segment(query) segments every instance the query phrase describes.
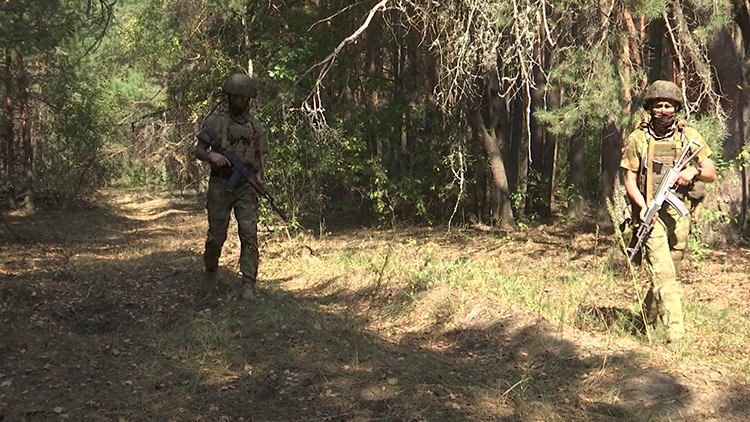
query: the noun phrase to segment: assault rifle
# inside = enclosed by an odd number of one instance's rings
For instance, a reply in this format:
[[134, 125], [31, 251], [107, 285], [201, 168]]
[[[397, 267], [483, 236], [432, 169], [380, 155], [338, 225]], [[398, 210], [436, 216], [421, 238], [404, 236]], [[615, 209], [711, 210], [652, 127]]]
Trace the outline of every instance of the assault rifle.
[[[638, 229], [635, 237], [636, 241], [634, 246], [626, 249], [626, 253], [630, 262], [634, 262], [639, 252], [650, 235], [653, 225], [654, 219], [666, 201], [670, 204], [683, 216], [690, 214], [690, 211], [684, 203], [675, 193], [676, 188], [671, 188], [676, 177], [698, 153], [705, 146], [694, 140], [690, 140], [680, 158], [663, 178], [659, 186], [647, 208], [646, 212], [645, 221], [638, 222]], [[691, 146], [695, 144], [698, 146], [695, 152], [688, 157]], [[649, 160], [653, 159], [649, 156]], [[654, 165], [653, 162], [649, 165]]]
[[246, 180], [261, 197], [265, 198], [268, 203], [275, 212], [281, 217], [283, 221], [288, 222], [286, 215], [275, 204], [273, 197], [269, 194], [264, 185], [258, 178], [256, 174], [246, 168], [240, 158], [232, 151], [228, 149], [222, 148], [221, 143], [217, 141], [215, 136], [208, 130], [204, 127], [204, 131], [211, 139], [210, 145], [212, 150], [226, 157], [230, 163], [232, 168], [232, 173], [227, 183], [226, 192], [232, 192], [240, 179]]

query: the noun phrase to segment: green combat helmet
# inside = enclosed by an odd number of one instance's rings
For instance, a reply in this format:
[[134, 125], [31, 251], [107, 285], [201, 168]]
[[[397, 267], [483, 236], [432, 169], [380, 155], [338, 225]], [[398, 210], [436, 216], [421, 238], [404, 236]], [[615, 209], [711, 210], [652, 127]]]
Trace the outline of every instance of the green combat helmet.
[[253, 98], [257, 95], [257, 90], [254, 83], [250, 77], [243, 73], [234, 73], [227, 78], [223, 87], [223, 92], [228, 95], [240, 95]]
[[678, 112], [682, 108], [683, 100], [682, 92], [678, 86], [673, 82], [662, 80], [656, 80], [646, 89], [644, 97], [643, 107], [646, 111], [650, 111], [650, 105], [654, 100], [661, 99], [673, 101], [677, 104], [677, 108]]

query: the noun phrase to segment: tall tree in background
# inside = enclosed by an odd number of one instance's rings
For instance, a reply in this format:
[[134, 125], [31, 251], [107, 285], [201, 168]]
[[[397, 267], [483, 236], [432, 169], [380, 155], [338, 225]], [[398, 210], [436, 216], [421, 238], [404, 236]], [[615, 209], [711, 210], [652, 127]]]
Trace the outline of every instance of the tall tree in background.
[[[335, 160], [319, 168], [330, 183], [345, 185], [377, 202], [410, 214], [408, 203], [435, 204], [428, 190], [413, 189], [406, 181], [419, 180], [429, 187], [443, 182], [436, 175], [421, 174], [415, 179], [413, 160], [425, 127], [447, 127], [454, 132], [468, 131], [482, 152], [482, 160], [464, 160], [480, 169], [476, 180], [469, 179], [456, 193], [468, 193], [466, 189], [489, 194], [464, 196], [489, 202], [489, 206], [467, 202], [466, 209], [491, 210], [478, 216], [506, 227], [514, 227], [514, 211], [522, 215], [526, 202], [538, 213], [548, 214], [555, 200], [568, 206], [570, 216], [581, 218], [583, 200], [616, 196], [621, 138], [632, 128], [639, 90], [652, 78], [691, 77], [691, 103], [716, 103], [711, 80], [700, 73], [705, 69], [706, 43], [691, 34], [710, 34], [725, 24], [720, 6], [705, 12], [701, 5], [672, 2], [632, 4], [561, 1], [472, 2], [451, 1], [438, 4], [415, 0], [371, 2], [371, 7], [321, 2], [300, 7], [264, 9], [260, 3], [227, 14], [222, 27], [229, 34], [230, 21], [250, 22], [261, 29], [254, 45], [235, 49], [242, 54], [267, 58], [256, 66], [276, 89], [296, 80], [296, 93], [313, 92], [308, 97], [287, 96], [282, 100], [317, 116], [304, 131], [282, 132], [297, 142], [311, 142], [307, 150], [338, 151]], [[344, 183], [330, 179], [331, 166], [358, 174]], [[450, 145], [432, 145], [427, 156], [450, 155]], [[329, 123], [326, 135], [316, 138], [308, 129], [320, 129], [321, 117]], [[204, 45], [227, 46], [223, 32]], [[223, 49], [221, 55], [205, 50], [204, 58], [232, 57], [232, 52]], [[434, 77], [420, 68], [419, 63], [434, 63]], [[720, 110], [703, 107], [703, 115], [721, 116]], [[675, 75], [664, 74], [663, 69], [683, 69]], [[721, 120], [714, 119], [712, 124], [720, 132]], [[443, 113], [427, 112], [430, 104]], [[426, 86], [417, 80], [435, 80]], [[480, 177], [483, 166], [489, 177]], [[693, 16], [685, 20], [683, 9]], [[513, 201], [520, 195], [528, 201]], [[684, 49], [680, 63], [678, 49]]]
[[[99, 179], [177, 188], [200, 187], [207, 174], [188, 154], [202, 117], [220, 106], [219, 88], [227, 74], [240, 69], [252, 74], [259, 85], [258, 115], [267, 122], [274, 146], [269, 174], [293, 212], [317, 217], [322, 223], [334, 213], [372, 210], [379, 218], [469, 222], [477, 220], [505, 228], [562, 210], [573, 219], [584, 218], [588, 201], [619, 198], [619, 156], [622, 139], [640, 117], [638, 96], [649, 81], [659, 78], [674, 79], [685, 88], [690, 120], [711, 142], [727, 172], [740, 176], [723, 178], [707, 204], [723, 225], [736, 216], [747, 222], [747, 176], [740, 162], [747, 154], [745, 120], [748, 114], [742, 63], [746, 60], [748, 16], [744, 1], [586, 2], [577, 0], [449, 1], [400, 0], [281, 2], [250, 0], [123, 0], [117, 5], [118, 22], [103, 42], [108, 53], [82, 58], [107, 24], [107, 3], [96, 3], [89, 14], [64, 2], [4, 2], [3, 29], [12, 38], [3, 38], [3, 77], [2, 170], [17, 177], [8, 179], [6, 189], [31, 186], [20, 165], [30, 168], [37, 186], [76, 185]], [[88, 166], [93, 158], [119, 159], [107, 175]], [[24, 43], [18, 29], [40, 35]], [[50, 177], [65, 168], [66, 178]], [[35, 139], [46, 139], [43, 149]]]
[[54, 143], [59, 133], [52, 124], [50, 133], [43, 133], [45, 125], [55, 120], [55, 115], [64, 119], [69, 117], [69, 106], [61, 107], [61, 103], [53, 98], [64, 98], [67, 105], [73, 102], [70, 97], [76, 94], [70, 89], [77, 85], [75, 73], [71, 72], [100, 42], [112, 16], [111, 5], [102, 0], [96, 9], [76, 1], [55, 1], [51, 0], [25, 1], [4, 1], [0, 6], [0, 45], [5, 57], [3, 76], [4, 118], [2, 124], [2, 172], [3, 188], [12, 207], [20, 205], [31, 211], [35, 206], [35, 182], [42, 164], [34, 161], [50, 143]]

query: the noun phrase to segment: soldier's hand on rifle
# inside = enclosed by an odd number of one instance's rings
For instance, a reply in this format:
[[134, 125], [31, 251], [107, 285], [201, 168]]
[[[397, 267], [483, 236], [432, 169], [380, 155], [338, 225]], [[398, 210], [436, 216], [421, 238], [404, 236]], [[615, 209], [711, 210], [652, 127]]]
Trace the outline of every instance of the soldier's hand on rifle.
[[688, 167], [679, 172], [674, 181], [672, 186], [676, 185], [685, 186], [690, 184], [697, 175], [697, 170], [693, 167]]
[[[645, 207], [641, 207], [639, 214], [640, 221], [646, 223], [647, 213], [647, 207], [643, 206]], [[658, 212], [654, 217], [652, 221], [650, 222], [649, 227], [653, 227], [655, 224], [658, 218]]]
[[212, 166], [219, 167], [231, 166], [230, 161], [223, 155], [217, 152], [212, 151], [208, 153], [208, 160]]

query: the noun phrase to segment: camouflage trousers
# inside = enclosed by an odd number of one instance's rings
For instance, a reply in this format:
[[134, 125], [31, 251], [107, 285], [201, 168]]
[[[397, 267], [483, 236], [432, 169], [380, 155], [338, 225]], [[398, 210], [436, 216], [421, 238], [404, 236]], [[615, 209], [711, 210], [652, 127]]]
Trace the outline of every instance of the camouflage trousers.
[[246, 182], [240, 181], [232, 192], [226, 192], [227, 179], [212, 176], [209, 181], [206, 210], [207, 208], [209, 225], [204, 255], [205, 270], [213, 272], [217, 270], [222, 247], [226, 239], [232, 210], [233, 210], [238, 224], [238, 229], [241, 248], [239, 264], [244, 281], [254, 284], [257, 278], [259, 258], [257, 227], [257, 223], [259, 219], [259, 210], [258, 199], [250, 185]]
[[681, 216], [670, 207], [661, 212], [658, 220], [646, 242], [646, 256], [652, 272], [652, 284], [645, 298], [644, 305], [648, 322], [654, 326], [658, 320], [666, 327], [668, 340], [676, 340], [682, 338], [685, 332], [684, 321], [681, 299], [681, 289], [677, 279], [687, 246], [691, 222], [691, 216]]

